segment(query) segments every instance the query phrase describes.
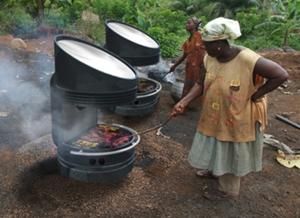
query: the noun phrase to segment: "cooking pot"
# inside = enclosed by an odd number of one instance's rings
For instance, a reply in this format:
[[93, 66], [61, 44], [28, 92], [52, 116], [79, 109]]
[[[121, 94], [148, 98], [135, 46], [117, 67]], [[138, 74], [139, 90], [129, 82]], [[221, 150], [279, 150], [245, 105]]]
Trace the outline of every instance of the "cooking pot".
[[[159, 95], [162, 88], [161, 84], [157, 81], [149, 78], [139, 78], [139, 86], [137, 94], [135, 101], [130, 104], [120, 105], [116, 106], [115, 109], [115, 113], [124, 116], [144, 116], [148, 114], [149, 114], [155, 110], [155, 108], [159, 101], [160, 95]], [[143, 89], [143, 84], [145, 84], [145, 87], [151, 87], [149, 88]]]
[[101, 93], [102, 92], [95, 93], [91, 93], [74, 90], [69, 89], [61, 87], [57, 84], [57, 73], [54, 73], [51, 78], [50, 81], [50, 85], [52, 92], [56, 94], [61, 100], [58, 102], [67, 102], [77, 104], [84, 104], [97, 106], [101, 106], [122, 105], [127, 104], [133, 101], [135, 101], [136, 97], [136, 92], [132, 90], [118, 91]]
[[159, 44], [146, 33], [130, 25], [118, 21], [110, 20], [105, 21], [106, 33], [106, 41], [105, 48], [119, 56], [124, 59], [132, 65], [137, 66], [151, 65], [159, 62], [160, 50]]
[[125, 145], [117, 149], [110, 150], [100, 149], [85, 149], [72, 145], [72, 143], [63, 143], [63, 145], [58, 147], [58, 161], [60, 168], [60, 173], [65, 176], [81, 181], [92, 182], [114, 182], [118, 181], [122, 179], [132, 170], [135, 160], [135, 147], [140, 141], [140, 137], [135, 130], [125, 126], [117, 124], [112, 124], [112, 126], [125, 129], [131, 133], [132, 139]]
[[[79, 95], [97, 95], [109, 98], [114, 97], [126, 98], [122, 100], [129, 103], [135, 99], [137, 88], [137, 78], [135, 70], [127, 63], [107, 50], [80, 39], [63, 35], [61, 35], [56, 37], [54, 41], [55, 59], [55, 75], [54, 84], [57, 89], [61, 90], [75, 98]], [[124, 97], [123, 93], [128, 97]]]

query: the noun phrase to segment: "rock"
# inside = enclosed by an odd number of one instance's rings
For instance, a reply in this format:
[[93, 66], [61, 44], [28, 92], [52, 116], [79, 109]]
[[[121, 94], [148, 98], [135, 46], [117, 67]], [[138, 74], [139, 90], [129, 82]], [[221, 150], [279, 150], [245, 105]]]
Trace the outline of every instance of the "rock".
[[91, 12], [91, 11], [86, 10], [82, 12], [81, 19], [84, 21], [93, 23], [98, 24], [99, 24], [100, 21], [99, 16]]
[[27, 48], [27, 44], [20, 38], [15, 38], [11, 40], [10, 44], [11, 48], [16, 49], [25, 49]]

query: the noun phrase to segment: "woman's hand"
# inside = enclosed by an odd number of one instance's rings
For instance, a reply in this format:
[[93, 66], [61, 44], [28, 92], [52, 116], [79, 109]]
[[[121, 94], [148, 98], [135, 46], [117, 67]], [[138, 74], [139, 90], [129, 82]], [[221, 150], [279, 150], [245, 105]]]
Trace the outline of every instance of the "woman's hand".
[[182, 114], [184, 113], [186, 108], [192, 100], [193, 100], [200, 95], [201, 95], [202, 91], [202, 86], [200, 84], [196, 83], [195, 84], [186, 96], [179, 101], [173, 108], [171, 114], [171, 116], [175, 117], [180, 114]]
[[186, 106], [182, 101], [179, 101], [173, 108], [171, 114], [171, 116], [176, 117], [176, 116], [184, 113]]

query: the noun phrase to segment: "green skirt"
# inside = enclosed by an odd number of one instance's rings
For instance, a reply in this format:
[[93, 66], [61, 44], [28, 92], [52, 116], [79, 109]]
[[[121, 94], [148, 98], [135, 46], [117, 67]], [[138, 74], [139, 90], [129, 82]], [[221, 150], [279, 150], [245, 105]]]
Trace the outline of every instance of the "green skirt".
[[219, 141], [214, 137], [206, 136], [198, 132], [195, 135], [193, 142], [192, 147], [189, 153], [188, 160], [192, 167], [199, 169], [206, 169], [212, 172], [214, 175], [219, 176], [229, 173], [233, 174], [237, 176], [243, 176], [251, 172], [256, 172], [262, 169], [263, 138], [263, 133], [259, 131], [259, 126], [257, 123], [256, 128], [256, 141], [241, 143]]

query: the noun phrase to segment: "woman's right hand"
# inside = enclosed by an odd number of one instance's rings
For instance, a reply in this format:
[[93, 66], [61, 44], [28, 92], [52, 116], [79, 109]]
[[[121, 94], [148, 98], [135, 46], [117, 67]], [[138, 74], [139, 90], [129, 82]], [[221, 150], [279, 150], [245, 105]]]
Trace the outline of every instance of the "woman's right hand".
[[183, 101], [179, 101], [173, 108], [171, 114], [171, 116], [176, 117], [176, 116], [184, 113], [185, 111], [186, 106]]

